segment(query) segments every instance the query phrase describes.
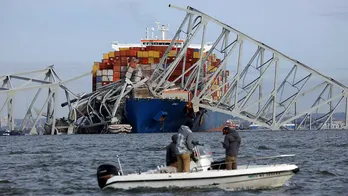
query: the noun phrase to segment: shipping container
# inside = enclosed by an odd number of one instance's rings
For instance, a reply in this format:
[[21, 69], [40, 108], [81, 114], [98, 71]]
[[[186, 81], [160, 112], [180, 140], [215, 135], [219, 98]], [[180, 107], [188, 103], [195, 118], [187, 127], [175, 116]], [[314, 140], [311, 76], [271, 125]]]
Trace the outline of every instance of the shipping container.
[[137, 55], [137, 51], [133, 49], [134, 50], [128, 50], [127, 56], [132, 57], [136, 57]]
[[153, 59], [154, 55], [154, 51], [148, 51], [148, 57], [152, 57]]
[[97, 76], [96, 79], [96, 83], [101, 82], [102, 82], [102, 76]]
[[114, 71], [113, 69], [108, 69], [107, 71], [107, 75], [110, 76], [112, 76]]
[[154, 64], [154, 58], [150, 57], [148, 59], [148, 63], [150, 64]]
[[109, 58], [109, 54], [108, 53], [104, 53], [103, 55], [103, 59], [105, 59], [105, 60]]
[[95, 73], [96, 75], [97, 70], [99, 70], [99, 64], [97, 65], [93, 65], [92, 71], [94, 75]]
[[121, 50], [120, 53], [121, 58], [122, 57], [126, 57], [127, 55], [127, 51], [125, 50]]
[[102, 76], [102, 70], [97, 70], [96, 75], [97, 76]]
[[116, 71], [118, 72], [113, 72], [114, 79], [115, 78], [120, 78], [121, 76], [121, 72], [120, 72]]
[[102, 70], [102, 74], [103, 76], [107, 76], [108, 75], [108, 71], [109, 70], [106, 69]]
[[160, 56], [160, 52], [158, 51], [154, 51], [154, 56], [152, 57], [157, 58], [161, 57]]
[[109, 81], [108, 78], [108, 76], [107, 75], [103, 75], [102, 78], [102, 82]]
[[120, 55], [120, 52], [118, 51], [114, 51], [114, 57], [116, 58], [117, 56], [117, 59]]
[[109, 58], [115, 57], [113, 50], [112, 52], [109, 52], [108, 54]]
[[108, 81], [113, 81], [113, 75], [109, 76], [108, 77]]

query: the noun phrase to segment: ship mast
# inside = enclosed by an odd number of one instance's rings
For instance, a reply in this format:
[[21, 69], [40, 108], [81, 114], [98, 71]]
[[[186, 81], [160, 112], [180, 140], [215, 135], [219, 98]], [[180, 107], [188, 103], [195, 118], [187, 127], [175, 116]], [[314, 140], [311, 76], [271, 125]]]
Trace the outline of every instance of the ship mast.
[[169, 30], [169, 25], [160, 25], [160, 22], [156, 22], [158, 30], [161, 32], [162, 36], [162, 38], [160, 39], [165, 40], [167, 30], [168, 32]]

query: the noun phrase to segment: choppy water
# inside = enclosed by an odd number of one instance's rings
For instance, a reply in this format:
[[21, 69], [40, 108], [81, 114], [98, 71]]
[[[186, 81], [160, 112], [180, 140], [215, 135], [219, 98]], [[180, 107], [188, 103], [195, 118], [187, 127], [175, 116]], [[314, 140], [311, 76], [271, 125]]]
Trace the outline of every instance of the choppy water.
[[[81, 135], [59, 136], [20, 136], [0, 137], [0, 195], [129, 195], [231, 195], [231, 192], [227, 192], [217, 189], [165, 189], [161, 190], [151, 189], [138, 189], [130, 191], [109, 190], [101, 191], [97, 185], [96, 176], [96, 170], [99, 165], [105, 163], [116, 163], [116, 155], [119, 154], [124, 169], [152, 169], [158, 165], [163, 164], [165, 160], [165, 150], [162, 148], [170, 142], [171, 134], [134, 134], [132, 135]], [[278, 160], [276, 162], [296, 163], [300, 168], [300, 172], [291, 179], [284, 187], [270, 190], [248, 191], [235, 192], [234, 195], [345, 195], [348, 191], [348, 131], [313, 131], [281, 132], [263, 131], [255, 132], [240, 132], [242, 139], [242, 144], [240, 152], [240, 162], [244, 157], [255, 156], [266, 156], [282, 154], [297, 154], [297, 156]], [[219, 133], [193, 133], [203, 143], [209, 144], [214, 154], [218, 157], [223, 157], [223, 150], [220, 142], [224, 137]]]

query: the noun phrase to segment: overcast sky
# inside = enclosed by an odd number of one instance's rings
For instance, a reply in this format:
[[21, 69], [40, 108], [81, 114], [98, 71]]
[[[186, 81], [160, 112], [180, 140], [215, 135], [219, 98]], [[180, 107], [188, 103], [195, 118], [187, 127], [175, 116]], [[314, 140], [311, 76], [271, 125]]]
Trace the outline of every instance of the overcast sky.
[[[184, 7], [190, 5], [249, 35], [314, 68], [348, 85], [347, 73], [348, 17], [348, 2], [344, 0], [293, 0], [289, 1], [269, 0], [249, 0], [237, 1], [231, 0], [221, 1], [181, 0], [169, 1], [148, 0], [144, 1], [138, 0], [73, 0], [48, 1], [44, 0], [0, 0], [0, 75], [26, 70], [38, 69], [53, 64], [64, 80], [89, 71], [93, 62], [101, 59], [103, 53], [111, 50], [111, 41], [118, 41], [122, 43], [138, 43], [141, 37], [145, 37], [145, 26], [154, 26], [154, 22], [159, 21], [170, 25], [173, 34], [184, 17], [184, 13], [167, 7], [169, 3]], [[91, 79], [88, 77], [74, 84], [81, 91], [91, 91]]]

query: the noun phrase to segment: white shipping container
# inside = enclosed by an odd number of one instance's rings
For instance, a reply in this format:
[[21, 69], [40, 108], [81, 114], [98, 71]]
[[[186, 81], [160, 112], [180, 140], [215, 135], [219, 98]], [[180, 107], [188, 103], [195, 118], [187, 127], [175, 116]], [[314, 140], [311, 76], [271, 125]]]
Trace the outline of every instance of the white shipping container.
[[188, 101], [189, 97], [189, 93], [186, 91], [166, 91], [162, 93], [162, 97], [165, 98], [178, 99], [182, 99], [186, 101]]
[[107, 76], [108, 74], [108, 72], [105, 68], [103, 71], [102, 69], [102, 74], [103, 76]]
[[108, 76], [108, 81], [113, 81], [113, 76]]
[[102, 80], [103, 82], [108, 81], [109, 81], [108, 76], [102, 76]]
[[96, 75], [97, 76], [102, 76], [102, 70], [97, 70]]
[[151, 69], [156, 69], [157, 65], [158, 64], [151, 64]]
[[113, 69], [108, 69], [108, 71], [107, 75], [109, 76], [113, 76]]

